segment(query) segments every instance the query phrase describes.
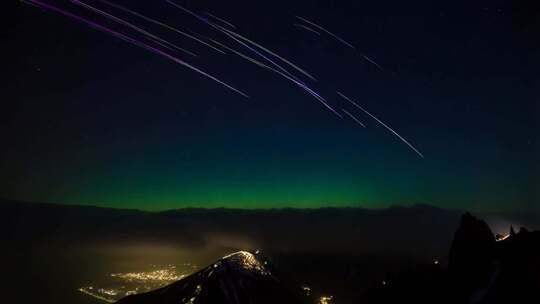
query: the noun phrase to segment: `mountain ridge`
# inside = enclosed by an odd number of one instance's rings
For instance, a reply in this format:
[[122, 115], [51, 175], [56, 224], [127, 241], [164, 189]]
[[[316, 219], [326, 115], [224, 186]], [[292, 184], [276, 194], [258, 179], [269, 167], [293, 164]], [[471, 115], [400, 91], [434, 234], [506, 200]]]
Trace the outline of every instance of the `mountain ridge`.
[[117, 301], [118, 304], [149, 304], [153, 303], [168, 304], [176, 303], [193, 304], [211, 303], [234, 304], [269, 304], [273, 303], [296, 304], [306, 302], [302, 299], [299, 289], [295, 292], [286, 285], [270, 268], [267, 261], [261, 260], [257, 253], [252, 253], [245, 251], [240, 251], [225, 256], [203, 269], [185, 278], [157, 290], [135, 295], [130, 295]]

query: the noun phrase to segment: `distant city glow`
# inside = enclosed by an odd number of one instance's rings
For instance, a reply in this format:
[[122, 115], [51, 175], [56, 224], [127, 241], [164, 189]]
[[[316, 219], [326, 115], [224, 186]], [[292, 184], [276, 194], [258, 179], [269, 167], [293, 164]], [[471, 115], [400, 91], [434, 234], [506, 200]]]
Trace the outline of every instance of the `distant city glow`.
[[319, 304], [328, 304], [332, 303], [333, 296], [321, 296], [319, 299]]
[[510, 234], [505, 234], [507, 235], [497, 235], [496, 237], [496, 241], [501, 241], [506, 240], [509, 236], [510, 238]]
[[95, 289], [91, 286], [87, 287], [82, 287], [78, 289], [81, 292], [91, 296], [98, 299], [106, 302], [111, 303], [115, 302], [115, 300], [109, 297], [103, 296], [108, 294], [107, 293], [104, 289], [99, 289], [93, 290]]
[[142, 272], [120, 273], [114, 273], [109, 276], [116, 277], [125, 280], [129, 282], [136, 281], [144, 282], [151, 281], [168, 281], [166, 282], [181, 280], [186, 274], [178, 274], [175, 270], [176, 266], [170, 266], [172, 267], [167, 269], [163, 269], [147, 272]]
[[[180, 272], [175, 265], [168, 265], [163, 268], [154, 269], [147, 271], [119, 273], [112, 273], [107, 276], [114, 280], [108, 283], [108, 287], [96, 287], [100, 284], [85, 286], [78, 289], [81, 292], [100, 300], [111, 303], [115, 302], [124, 297], [150, 291], [164, 286], [176, 281], [180, 280], [190, 274], [198, 268], [194, 265], [189, 263], [185, 263], [181, 265], [187, 270]], [[153, 265], [150, 267], [155, 268], [160, 266]]]

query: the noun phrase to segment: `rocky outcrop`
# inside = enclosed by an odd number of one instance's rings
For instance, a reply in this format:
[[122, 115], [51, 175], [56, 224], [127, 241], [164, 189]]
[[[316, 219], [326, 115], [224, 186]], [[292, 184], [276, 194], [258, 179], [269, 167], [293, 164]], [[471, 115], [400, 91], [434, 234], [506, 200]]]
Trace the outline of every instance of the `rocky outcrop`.
[[476, 218], [469, 213], [465, 213], [462, 217], [460, 225], [454, 237], [449, 255], [449, 264], [448, 268], [450, 275], [456, 279], [456, 284], [462, 288], [464, 292], [468, 293], [472, 290], [487, 284], [494, 269], [493, 261], [494, 253], [495, 238], [492, 232], [486, 223], [482, 220]]

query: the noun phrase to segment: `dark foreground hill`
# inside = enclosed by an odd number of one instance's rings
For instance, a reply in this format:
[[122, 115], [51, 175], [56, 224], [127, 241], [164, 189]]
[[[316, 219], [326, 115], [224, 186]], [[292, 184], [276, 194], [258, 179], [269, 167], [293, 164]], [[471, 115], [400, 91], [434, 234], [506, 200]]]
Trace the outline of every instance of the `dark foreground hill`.
[[[537, 299], [531, 290], [540, 290], [538, 282], [539, 264], [538, 233], [523, 229], [504, 239], [494, 236], [486, 223], [469, 215], [460, 218], [460, 212], [421, 205], [374, 210], [351, 208], [253, 210], [229, 209], [186, 209], [162, 212], [149, 212], [88, 207], [10, 202], [2, 201], [0, 205], [0, 238], [3, 243], [2, 260], [7, 261], [4, 270], [10, 278], [5, 286], [10, 292], [4, 296], [7, 303], [52, 303], [97, 304], [96, 300], [78, 292], [78, 288], [111, 273], [117, 266], [127, 265], [136, 269], [153, 262], [165, 263], [190, 262], [199, 265], [213, 264], [216, 257], [240, 250], [255, 251], [260, 248], [281, 272], [272, 271], [281, 284], [268, 283], [264, 290], [284, 290], [272, 292], [282, 299], [294, 299], [300, 285], [310, 287], [316, 297], [333, 294], [334, 303], [455, 303], [529, 303], [527, 299]], [[260, 281], [228, 270], [220, 272], [233, 281], [235, 293], [256, 294]], [[205, 282], [206, 299], [227, 296], [218, 284]], [[199, 284], [178, 284], [186, 288], [186, 296], [175, 300], [191, 299]], [[215, 283], [221, 280], [216, 277], [212, 276]], [[248, 289], [245, 282], [253, 282]], [[34, 292], [27, 292], [29, 285]]]
[[[369, 286], [369, 282], [384, 275], [388, 271], [414, 263], [419, 260], [430, 261], [436, 256], [443, 257], [448, 251], [453, 234], [459, 222], [459, 212], [421, 205], [380, 209], [345, 208], [248, 210], [238, 209], [184, 209], [161, 212], [150, 212], [89, 207], [0, 201], [0, 238], [4, 246], [0, 254], [6, 263], [4, 271], [11, 276], [5, 288], [12, 291], [5, 296], [8, 303], [52, 303], [95, 304], [100, 303], [78, 291], [80, 287], [100, 282], [113, 271], [140, 270], [151, 264], [180, 264], [187, 262], [201, 266], [210, 264], [218, 257], [241, 250], [254, 252], [259, 249], [275, 263], [285, 275], [323, 295], [346, 295], [352, 297]], [[28, 286], [32, 286], [33, 293], [27, 293]]]
[[369, 292], [362, 302], [382, 304], [399, 302], [403, 303], [492, 304], [513, 303], [526, 304], [540, 303], [540, 275], [540, 231], [530, 232], [522, 227], [518, 233], [511, 229], [509, 235], [496, 237], [484, 221], [476, 218], [467, 212], [462, 219], [451, 246], [447, 268], [434, 265], [427, 267], [420, 267], [411, 271], [397, 275], [393, 275], [386, 279], [384, 285], [373, 289]]
[[[359, 292], [357, 300], [351, 303], [445, 303], [460, 304], [539, 303], [540, 297], [537, 292], [540, 285], [540, 231], [530, 232], [523, 228], [519, 233], [512, 232], [507, 236], [497, 240], [485, 222], [467, 213], [462, 216], [461, 223], [455, 234], [449, 254], [448, 268], [437, 264], [430, 267], [421, 267], [397, 276], [389, 275], [379, 287], [372, 288], [363, 294]], [[278, 276], [276, 271], [269, 268], [267, 262], [248, 252], [239, 252], [223, 258], [202, 270], [169, 286], [144, 294], [129, 296], [116, 302], [120, 304], [161, 304], [178, 303], [201, 304], [220, 303], [227, 304], [316, 303], [316, 299], [301, 295], [297, 291], [301, 288]]]

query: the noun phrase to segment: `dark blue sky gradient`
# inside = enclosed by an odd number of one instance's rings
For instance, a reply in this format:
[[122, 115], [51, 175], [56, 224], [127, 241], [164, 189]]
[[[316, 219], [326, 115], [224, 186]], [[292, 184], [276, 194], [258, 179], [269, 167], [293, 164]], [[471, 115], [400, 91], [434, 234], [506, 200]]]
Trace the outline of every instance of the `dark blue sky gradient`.
[[[474, 210], [539, 212], [538, 105], [540, 54], [538, 4], [533, 1], [454, 1], [442, 4], [431, 1], [264, 1], [185, 1], [181, 4], [196, 11], [208, 11], [233, 22], [241, 33], [290, 59], [319, 78], [313, 87], [338, 108], [354, 109], [335, 94], [336, 89], [350, 96], [399, 132], [426, 156], [422, 159], [368, 116], [354, 112], [367, 126], [366, 130], [346, 119], [340, 120], [296, 86], [233, 55], [223, 56], [166, 32], [157, 32], [200, 54], [199, 58], [184, 59], [250, 94], [248, 100], [187, 69], [59, 15], [17, 2], [4, 42], [9, 80], [4, 81], [1, 135], [4, 148], [0, 152], [0, 198], [150, 209], [186, 207], [296, 207], [351, 206], [379, 207], [396, 204], [423, 203]], [[161, 20], [229, 42], [226, 38], [164, 2], [124, 1], [117, 2]], [[301, 15], [326, 27], [358, 47], [356, 52], [326, 36], [319, 36], [293, 27], [294, 15]], [[384, 72], [361, 58], [360, 51], [380, 63]]]

